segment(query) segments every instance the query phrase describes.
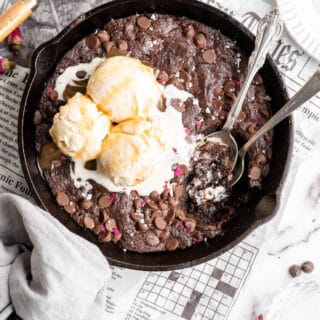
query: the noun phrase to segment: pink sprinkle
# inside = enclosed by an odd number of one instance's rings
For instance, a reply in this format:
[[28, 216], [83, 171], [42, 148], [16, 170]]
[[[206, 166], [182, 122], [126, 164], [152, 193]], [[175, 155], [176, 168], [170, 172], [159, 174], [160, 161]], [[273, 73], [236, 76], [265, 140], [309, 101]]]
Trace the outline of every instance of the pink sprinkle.
[[101, 232], [105, 232], [106, 230], [104, 224], [100, 224], [100, 230]]
[[202, 121], [196, 121], [196, 127], [199, 128], [200, 128], [201, 124], [202, 126]]
[[53, 88], [52, 87], [48, 87], [47, 89], [48, 93], [52, 93], [53, 92]]
[[165, 82], [165, 79], [163, 79], [159, 78], [158, 80], [157, 78], [157, 82], [161, 84], [165, 84], [166, 80]]
[[261, 119], [257, 118], [254, 122], [254, 125], [259, 125], [261, 123]]
[[172, 149], [175, 154], [177, 154], [177, 150], [174, 146]]
[[146, 205], [146, 200], [141, 200], [141, 205], [142, 207]]
[[190, 129], [186, 127], [184, 130], [184, 131], [188, 136], [191, 132], [191, 130]]
[[112, 201], [116, 198], [116, 194], [112, 193], [110, 194], [109, 195], [109, 200]]
[[137, 191], [135, 190], [131, 190], [130, 193], [130, 195], [135, 195]]
[[235, 87], [240, 88], [242, 85], [240, 81], [236, 80], [232, 81], [234, 82]]
[[120, 234], [119, 229], [117, 228], [112, 228], [112, 230], [114, 234], [114, 236], [119, 236]]
[[7, 40], [9, 44], [16, 43], [21, 43], [23, 41], [23, 37], [19, 28], [19, 27], [17, 28], [8, 36]]
[[203, 241], [203, 238], [199, 238], [195, 240], [195, 243], [199, 243]]
[[166, 182], [163, 186], [163, 189], [166, 190], [168, 189], [168, 186]]
[[174, 171], [174, 176], [179, 176], [184, 175], [184, 171], [179, 167], [177, 167]]

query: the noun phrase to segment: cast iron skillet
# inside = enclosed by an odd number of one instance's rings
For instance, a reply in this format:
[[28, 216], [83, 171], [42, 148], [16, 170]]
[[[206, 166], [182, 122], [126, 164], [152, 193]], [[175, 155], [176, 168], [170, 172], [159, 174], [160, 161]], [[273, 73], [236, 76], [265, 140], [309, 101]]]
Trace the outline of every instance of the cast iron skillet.
[[[88, 12], [75, 24], [69, 26], [53, 39], [39, 47], [35, 52], [32, 59], [31, 72], [22, 100], [19, 118], [19, 144], [21, 160], [25, 176], [33, 194], [39, 205], [48, 211], [72, 231], [97, 245], [111, 264], [134, 269], [159, 271], [183, 268], [204, 262], [213, 258], [230, 249], [247, 236], [250, 232], [270, 219], [274, 216], [278, 208], [280, 193], [286, 168], [291, 155], [292, 135], [292, 130], [289, 119], [284, 121], [274, 129], [273, 157], [270, 167], [270, 172], [259, 195], [245, 207], [240, 209], [238, 215], [231, 223], [225, 235], [210, 240], [206, 243], [195, 245], [187, 249], [168, 252], [142, 254], [131, 252], [124, 252], [115, 245], [106, 245], [98, 243], [95, 236], [89, 232], [84, 230], [67, 216], [56, 204], [48, 186], [42, 178], [37, 165], [37, 153], [35, 149], [35, 132], [33, 122], [33, 116], [38, 104], [46, 81], [54, 69], [56, 64], [65, 53], [82, 38], [91, 33], [113, 18], [119, 18], [138, 13], [149, 13], [154, 12], [178, 15], [183, 15], [218, 29], [224, 34], [237, 42], [240, 47], [249, 55], [253, 48], [253, 36], [239, 23], [223, 12], [204, 4], [191, 0], [121, 0], [105, 4]], [[280, 75], [269, 56], [261, 73], [264, 79], [268, 94], [272, 97], [272, 108], [274, 112], [284, 104], [287, 99], [287, 95]]]

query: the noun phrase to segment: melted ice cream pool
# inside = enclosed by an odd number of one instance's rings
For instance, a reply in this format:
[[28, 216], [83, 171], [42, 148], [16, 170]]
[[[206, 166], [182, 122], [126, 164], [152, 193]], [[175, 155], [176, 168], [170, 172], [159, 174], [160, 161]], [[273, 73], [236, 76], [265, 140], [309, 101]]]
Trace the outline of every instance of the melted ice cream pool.
[[[173, 165], [177, 164], [189, 166], [191, 157], [192, 157], [196, 143], [187, 141], [187, 131], [184, 127], [182, 121], [182, 114], [175, 109], [171, 103], [174, 99], [179, 99], [183, 104], [188, 98], [192, 98], [194, 104], [199, 105], [197, 99], [187, 91], [181, 90], [172, 85], [169, 85], [162, 88], [164, 96], [166, 100], [166, 112], [159, 112], [154, 121], [156, 125], [161, 126], [165, 136], [165, 150], [161, 155], [156, 163], [150, 176], [142, 182], [132, 187], [123, 187], [115, 185], [109, 177], [99, 171], [99, 160], [96, 171], [84, 169], [85, 162], [80, 159], [71, 159], [74, 163], [74, 168], [71, 172], [71, 178], [73, 179], [75, 187], [79, 188], [83, 188], [85, 194], [88, 194], [91, 188], [87, 180], [93, 180], [104, 187], [113, 192], [123, 192], [130, 193], [131, 190], [135, 190], [142, 195], [146, 195], [155, 190], [160, 193], [169, 186], [166, 184], [174, 177]], [[84, 70], [89, 77], [95, 69], [105, 58], [95, 58], [90, 62], [67, 68], [57, 79], [55, 89], [57, 91], [59, 99], [63, 99], [63, 93], [67, 85], [78, 79], [76, 75], [77, 71]]]

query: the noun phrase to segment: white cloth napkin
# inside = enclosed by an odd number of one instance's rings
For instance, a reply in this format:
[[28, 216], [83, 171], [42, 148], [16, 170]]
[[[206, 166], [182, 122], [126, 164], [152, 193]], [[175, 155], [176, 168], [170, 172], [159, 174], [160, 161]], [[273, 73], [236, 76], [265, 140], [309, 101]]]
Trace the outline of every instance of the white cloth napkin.
[[104, 310], [106, 282], [111, 276], [111, 271], [107, 261], [96, 246], [69, 231], [59, 222], [48, 213], [35, 206], [23, 198], [10, 194], [0, 194], [0, 320], [7, 319], [14, 309], [21, 318], [28, 320], [53, 320], [106, 319], [106, 314]]

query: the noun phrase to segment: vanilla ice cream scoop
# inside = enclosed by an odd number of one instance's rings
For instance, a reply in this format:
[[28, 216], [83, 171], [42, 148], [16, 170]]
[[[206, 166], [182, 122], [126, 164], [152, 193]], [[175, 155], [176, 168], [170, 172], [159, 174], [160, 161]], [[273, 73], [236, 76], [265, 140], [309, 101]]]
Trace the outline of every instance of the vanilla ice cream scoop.
[[76, 93], [75, 96], [68, 100], [67, 104], [60, 108], [60, 112], [56, 114], [53, 121], [53, 125], [49, 131], [52, 138], [55, 143], [63, 153], [71, 157], [81, 159], [85, 161], [91, 160], [97, 158], [101, 151], [102, 142], [110, 130], [110, 118], [97, 109], [97, 108], [90, 98], [79, 93]]
[[112, 180], [115, 185], [122, 186], [133, 186], [145, 180], [152, 172], [155, 162], [164, 150], [164, 143], [162, 139], [162, 133], [160, 129], [154, 126], [147, 121], [140, 118], [125, 121], [112, 128], [109, 136], [107, 136], [103, 143], [100, 159], [100, 166], [102, 171]]
[[161, 97], [162, 93], [154, 75], [153, 69], [143, 64], [138, 60], [130, 57], [116, 56], [107, 59], [98, 66], [90, 78], [87, 88], [87, 93], [103, 112], [110, 116], [111, 121], [118, 123], [125, 120], [135, 117], [147, 118], [153, 118], [153, 116], [158, 110], [157, 106], [161, 101]]

